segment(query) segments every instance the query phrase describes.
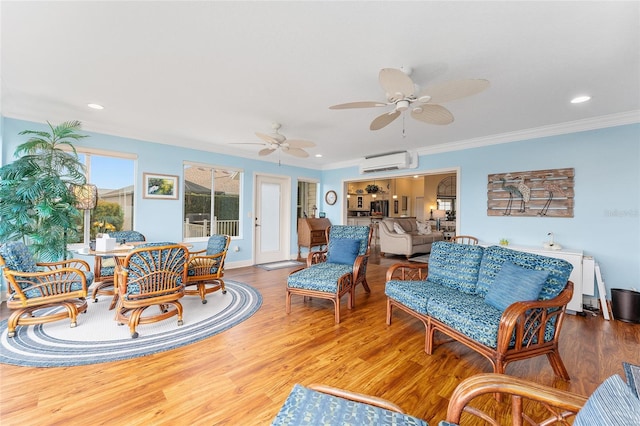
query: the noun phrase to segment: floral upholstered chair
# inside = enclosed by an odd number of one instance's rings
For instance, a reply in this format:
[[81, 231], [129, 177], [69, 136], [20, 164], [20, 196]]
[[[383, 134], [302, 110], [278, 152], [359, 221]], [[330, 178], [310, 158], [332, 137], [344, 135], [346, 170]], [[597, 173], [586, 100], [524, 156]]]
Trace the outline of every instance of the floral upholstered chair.
[[[94, 270], [96, 283], [93, 288], [91, 297], [96, 304], [98, 301], [98, 295], [105, 295], [112, 296], [112, 301], [109, 309], [113, 309], [117, 299], [113, 288], [114, 284], [114, 274], [116, 261], [114, 257], [95, 256]], [[146, 241], [145, 236], [139, 232], [135, 231], [118, 231], [108, 234], [118, 242], [122, 243], [137, 242], [142, 242]]]
[[[226, 294], [225, 284], [222, 278], [224, 275], [224, 264], [228, 248], [231, 240], [230, 236], [217, 234], [210, 237], [206, 249], [189, 253], [188, 272], [186, 283], [185, 295], [196, 295], [200, 296], [202, 303], [206, 305], [206, 294], [219, 290]], [[188, 286], [196, 286], [196, 289], [189, 289]]]
[[[119, 324], [128, 323], [132, 338], [137, 338], [139, 334], [136, 330], [137, 324], [146, 324], [160, 321], [174, 316], [178, 316], [178, 326], [183, 324], [182, 318], [183, 308], [178, 300], [184, 296], [184, 284], [186, 280], [188, 252], [185, 246], [172, 243], [165, 242], [143, 244], [128, 254], [121, 265], [116, 265], [115, 279], [117, 280], [117, 290], [119, 295], [116, 308], [116, 320]], [[144, 311], [151, 306], [157, 306], [161, 309], [158, 314], [143, 315]]]
[[348, 309], [353, 308], [355, 301], [355, 290], [357, 285], [361, 284], [367, 293], [371, 292], [366, 279], [366, 271], [370, 250], [370, 245], [372, 230], [371, 226], [353, 226], [335, 225], [327, 228], [327, 249], [309, 253], [307, 260], [307, 267], [293, 272], [288, 276], [286, 295], [286, 313], [290, 313], [292, 294], [328, 299], [333, 301], [335, 310], [335, 323], [340, 323], [340, 300], [343, 295], [349, 294], [348, 303]]
[[[8, 284], [9, 297], [7, 301], [7, 307], [13, 311], [8, 320], [8, 337], [14, 337], [17, 325], [29, 325], [46, 323], [67, 318], [71, 320], [71, 327], [76, 327], [78, 313], [85, 312], [87, 308], [86, 298], [88, 285], [92, 282], [93, 276], [86, 262], [77, 258], [58, 262], [36, 263], [24, 242], [14, 241], [0, 245], [0, 267]], [[61, 308], [56, 310], [49, 309], [43, 313], [35, 311], [55, 307]]]

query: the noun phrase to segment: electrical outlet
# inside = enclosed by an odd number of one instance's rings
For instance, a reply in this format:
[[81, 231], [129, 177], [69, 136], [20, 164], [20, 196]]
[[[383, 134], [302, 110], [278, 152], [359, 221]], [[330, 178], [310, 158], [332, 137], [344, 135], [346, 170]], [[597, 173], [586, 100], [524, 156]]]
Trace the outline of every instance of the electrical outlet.
[[235, 246], [234, 249], [235, 252], [239, 252], [240, 250], [239, 246]]

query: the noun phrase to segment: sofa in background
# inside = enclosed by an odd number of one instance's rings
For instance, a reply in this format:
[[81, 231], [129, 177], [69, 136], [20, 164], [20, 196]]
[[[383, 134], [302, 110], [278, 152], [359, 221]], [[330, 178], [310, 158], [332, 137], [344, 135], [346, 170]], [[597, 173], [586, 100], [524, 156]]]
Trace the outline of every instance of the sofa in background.
[[[415, 254], [424, 253], [430, 253], [433, 241], [444, 241], [444, 234], [440, 231], [431, 230], [428, 226], [420, 223], [414, 218], [384, 218], [379, 225], [380, 252], [382, 256], [389, 254], [403, 255], [408, 258]], [[427, 227], [426, 229], [419, 229], [419, 225]]]
[[428, 264], [396, 264], [388, 269], [385, 291], [387, 298], [387, 325], [391, 324], [392, 308], [396, 307], [422, 321], [426, 328], [425, 353], [432, 354], [436, 330], [460, 342], [489, 359], [495, 373], [504, 373], [509, 362], [546, 354], [556, 375], [568, 381], [569, 376], [558, 351], [559, 339], [567, 304], [573, 294], [573, 283], [568, 280], [573, 266], [565, 260], [517, 251], [498, 246], [487, 247], [439, 242], [434, 242]]

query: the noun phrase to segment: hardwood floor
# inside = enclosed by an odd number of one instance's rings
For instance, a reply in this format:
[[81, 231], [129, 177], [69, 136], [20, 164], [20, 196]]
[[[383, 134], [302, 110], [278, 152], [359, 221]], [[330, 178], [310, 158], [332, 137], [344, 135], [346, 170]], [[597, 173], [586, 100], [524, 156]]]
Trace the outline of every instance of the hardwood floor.
[[[286, 315], [284, 284], [290, 269], [267, 271], [253, 267], [226, 270], [226, 278], [251, 284], [261, 292], [264, 304], [249, 320], [216, 336], [188, 346], [141, 358], [95, 365], [63, 368], [32, 368], [0, 365], [0, 424], [5, 425], [101, 424], [112, 425], [262, 425], [270, 423], [295, 383], [321, 383], [387, 399], [401, 406], [407, 413], [424, 419], [433, 425], [445, 418], [449, 395], [462, 379], [478, 373], [491, 371], [490, 362], [455, 341], [438, 346], [431, 357], [424, 353], [424, 329], [421, 323], [398, 311], [394, 312], [393, 325], [385, 326], [384, 276], [387, 267], [403, 258], [380, 258], [374, 255], [367, 274], [372, 291], [369, 295], [358, 289], [355, 309], [349, 311], [343, 298], [341, 324], [334, 325], [332, 303], [327, 300], [293, 298], [291, 315]], [[569, 316], [561, 334], [561, 354], [572, 379], [569, 383], [555, 377], [545, 356], [513, 363], [506, 368], [509, 374], [584, 395], [590, 394], [602, 380], [616, 373], [624, 376], [621, 361], [640, 364], [640, 326], [594, 317]], [[106, 309], [108, 304], [104, 300], [88, 309]]]

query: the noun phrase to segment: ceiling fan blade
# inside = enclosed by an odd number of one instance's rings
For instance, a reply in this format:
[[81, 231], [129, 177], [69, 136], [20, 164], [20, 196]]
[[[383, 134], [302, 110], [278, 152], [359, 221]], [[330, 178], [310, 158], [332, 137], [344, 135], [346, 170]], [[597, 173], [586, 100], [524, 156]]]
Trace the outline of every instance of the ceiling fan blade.
[[303, 140], [287, 139], [286, 142], [291, 148], [309, 148], [314, 147], [317, 145], [316, 144], [310, 141]]
[[402, 112], [396, 110], [389, 113], [383, 114], [374, 119], [370, 125], [370, 130], [377, 130], [381, 129], [389, 124], [395, 120]]
[[305, 150], [298, 148], [288, 147], [290, 148], [283, 148], [283, 152], [297, 157], [304, 158], [308, 157], [309, 155]]
[[261, 150], [260, 149], [259, 154], [258, 152], [259, 156], [265, 156], [270, 154], [276, 150], [274, 149], [269, 148], [265, 148]]
[[444, 107], [440, 105], [426, 104], [412, 109], [411, 115], [414, 119], [431, 124], [444, 125], [449, 124], [454, 121], [454, 118], [450, 111]]
[[260, 138], [265, 141], [271, 144], [279, 145], [281, 143], [278, 141], [274, 138], [273, 137], [262, 133], [257, 132], [254, 134]]
[[429, 96], [430, 98], [429, 103], [438, 104], [466, 97], [479, 93], [488, 88], [490, 84], [488, 80], [480, 79], [466, 79], [464, 80], [455, 80], [428, 87], [421, 92], [419, 98], [422, 96]]
[[380, 102], [372, 101], [360, 101], [358, 102], [353, 102], [335, 105], [329, 107], [329, 109], [334, 109], [332, 110], [340, 109], [363, 108], [367, 108], [385, 106], [389, 104]]
[[394, 102], [400, 99], [410, 96], [414, 94], [414, 84], [411, 78], [401, 70], [392, 68], [383, 68], [379, 74], [379, 83], [385, 91], [389, 102]]

